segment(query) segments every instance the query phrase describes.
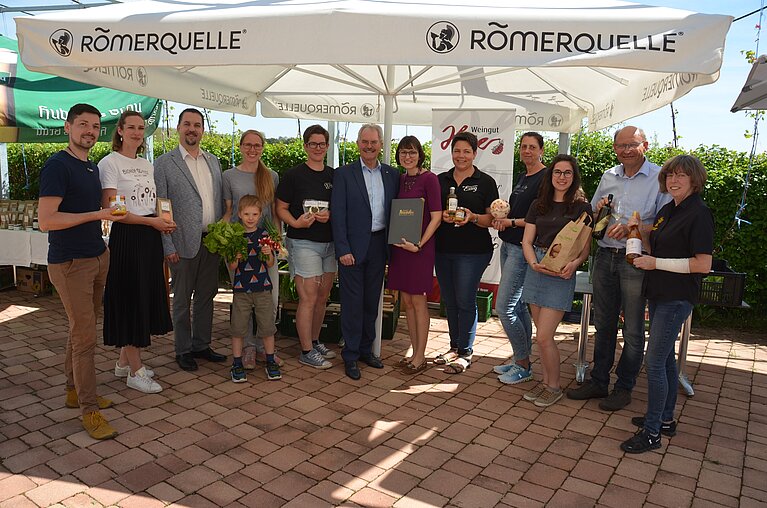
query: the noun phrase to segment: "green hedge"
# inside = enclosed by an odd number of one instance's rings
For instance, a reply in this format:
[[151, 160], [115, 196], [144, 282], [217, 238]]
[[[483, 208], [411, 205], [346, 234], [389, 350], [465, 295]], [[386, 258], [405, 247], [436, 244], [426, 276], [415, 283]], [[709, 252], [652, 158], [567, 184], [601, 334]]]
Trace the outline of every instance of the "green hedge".
[[[708, 171], [708, 180], [704, 194], [704, 199], [713, 212], [716, 220], [715, 257], [728, 260], [733, 270], [747, 273], [746, 301], [757, 308], [756, 315], [767, 308], [767, 267], [762, 250], [762, 233], [767, 230], [767, 158], [763, 153], [756, 158], [752, 172], [747, 205], [743, 218], [751, 222], [738, 227], [732, 223], [740, 201], [748, 165], [748, 154], [713, 145], [697, 147], [690, 152], [701, 159]], [[14, 199], [35, 199], [38, 194], [38, 177], [40, 168], [51, 153], [64, 148], [64, 144], [8, 144], [8, 154], [10, 173], [10, 196]], [[602, 132], [580, 134], [573, 137], [571, 151], [579, 160], [583, 175], [583, 188], [590, 197], [593, 193], [604, 170], [617, 164], [612, 149], [612, 137]], [[263, 161], [270, 167], [279, 173], [305, 160], [301, 140], [288, 142], [268, 142], [264, 150]], [[219, 157], [223, 169], [232, 167], [232, 136], [227, 134], [206, 134], [201, 143], [202, 147]], [[163, 142], [163, 132], [158, 130], [155, 134], [155, 158], [178, 145], [175, 132]], [[659, 164], [683, 150], [654, 146], [648, 151], [647, 158]], [[359, 156], [355, 142], [342, 143], [340, 160], [353, 161]], [[110, 151], [108, 143], [98, 143], [91, 152], [91, 159], [98, 161]], [[557, 152], [557, 144], [547, 139], [545, 147], [545, 160], [550, 160]], [[431, 143], [425, 143], [428, 167], [431, 155]], [[239, 153], [235, 150], [234, 164], [239, 163]], [[521, 168], [522, 164], [517, 157], [514, 167]], [[392, 156], [397, 146], [392, 146]]]

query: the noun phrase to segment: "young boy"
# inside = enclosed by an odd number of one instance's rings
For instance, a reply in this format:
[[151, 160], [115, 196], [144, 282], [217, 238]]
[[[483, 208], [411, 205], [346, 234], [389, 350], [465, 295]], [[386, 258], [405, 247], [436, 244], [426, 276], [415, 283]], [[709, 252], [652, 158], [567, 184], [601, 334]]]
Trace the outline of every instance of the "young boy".
[[[257, 197], [252, 195], [244, 195], [238, 203], [238, 216], [245, 229], [245, 233], [248, 243], [248, 256], [243, 260], [240, 255], [229, 267], [234, 270], [233, 289], [233, 301], [231, 315], [231, 324], [233, 359], [231, 370], [232, 382], [239, 383], [247, 381], [246, 373], [242, 361], [243, 338], [247, 331], [251, 309], [254, 309], [258, 334], [263, 339], [267, 361], [265, 370], [269, 380], [281, 379], [280, 369], [274, 358], [275, 342], [274, 335], [276, 331], [273, 316], [273, 305], [271, 293], [272, 284], [266, 269], [274, 265], [275, 259], [271, 248], [267, 245], [259, 246], [259, 239], [266, 234], [264, 229], [258, 226], [261, 215], [261, 205]], [[259, 253], [268, 258], [265, 262], [259, 258]]]

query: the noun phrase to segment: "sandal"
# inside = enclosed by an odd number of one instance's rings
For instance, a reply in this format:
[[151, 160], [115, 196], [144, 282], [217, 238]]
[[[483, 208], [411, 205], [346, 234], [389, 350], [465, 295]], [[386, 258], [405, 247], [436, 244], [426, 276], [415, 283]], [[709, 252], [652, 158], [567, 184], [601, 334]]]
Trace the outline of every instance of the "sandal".
[[458, 358], [458, 353], [456, 349], [450, 349], [448, 352], [437, 355], [434, 359], [434, 363], [438, 365], [445, 365], [452, 362]]
[[419, 366], [415, 366], [413, 363], [409, 363], [403, 368], [403, 372], [407, 375], [414, 375], [420, 373], [428, 368], [427, 360], [425, 359]]
[[460, 357], [453, 361], [447, 364], [444, 372], [451, 374], [459, 374], [463, 372], [471, 367], [471, 359], [464, 357]]
[[397, 368], [405, 368], [409, 365], [411, 364], [411, 358], [407, 357], [402, 357], [399, 361], [395, 363], [394, 367]]

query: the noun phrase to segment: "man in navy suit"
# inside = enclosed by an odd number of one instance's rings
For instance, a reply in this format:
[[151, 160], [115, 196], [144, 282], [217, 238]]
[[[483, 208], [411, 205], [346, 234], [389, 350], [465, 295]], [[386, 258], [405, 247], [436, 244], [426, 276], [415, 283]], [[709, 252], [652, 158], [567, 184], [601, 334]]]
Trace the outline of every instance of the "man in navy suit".
[[341, 303], [341, 327], [345, 345], [342, 353], [346, 375], [355, 381], [361, 377], [357, 362], [361, 361], [374, 368], [384, 368], [381, 360], [373, 355], [372, 347], [375, 337], [375, 324], [378, 314], [386, 261], [388, 256], [387, 233], [391, 202], [398, 192], [399, 184], [399, 173], [391, 167], [377, 161], [383, 145], [383, 133], [380, 125], [366, 124], [361, 127], [357, 142], [361, 158], [354, 163], [338, 168], [334, 174], [331, 204], [331, 219], [336, 255], [339, 261], [339, 280]]

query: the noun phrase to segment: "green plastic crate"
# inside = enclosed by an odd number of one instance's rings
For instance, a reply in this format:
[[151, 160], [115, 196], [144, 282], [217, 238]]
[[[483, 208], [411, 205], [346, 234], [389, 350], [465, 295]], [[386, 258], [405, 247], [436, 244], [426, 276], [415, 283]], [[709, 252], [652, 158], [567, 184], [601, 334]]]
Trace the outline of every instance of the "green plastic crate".
[[[490, 290], [480, 289], [477, 292], [476, 298], [478, 318], [478, 322], [486, 322], [492, 315], [493, 294]], [[442, 317], [446, 317], [446, 310], [444, 301], [440, 301], [439, 315]]]

